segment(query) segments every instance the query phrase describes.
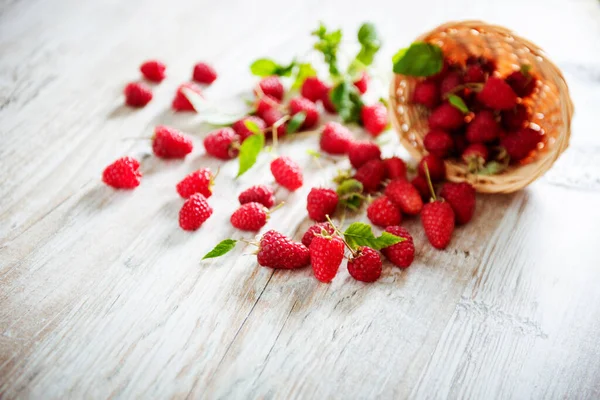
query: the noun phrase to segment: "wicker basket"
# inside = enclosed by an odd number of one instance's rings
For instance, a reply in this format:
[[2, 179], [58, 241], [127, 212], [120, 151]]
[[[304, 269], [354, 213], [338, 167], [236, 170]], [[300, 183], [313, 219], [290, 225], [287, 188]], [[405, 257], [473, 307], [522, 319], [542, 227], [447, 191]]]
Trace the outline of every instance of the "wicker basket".
[[[538, 80], [536, 90], [524, 102], [532, 111], [531, 126], [535, 128], [539, 127], [545, 137], [535, 154], [499, 174], [493, 175], [478, 175], [469, 173], [466, 165], [459, 160], [446, 160], [447, 176], [448, 180], [456, 182], [467, 181], [473, 185], [478, 192], [491, 193], [510, 193], [521, 189], [545, 173], [564, 150], [568, 147], [573, 106], [566, 83], [560, 71], [537, 46], [502, 27], [487, 24], [480, 21], [449, 22], [421, 36], [416, 40], [433, 43], [442, 47], [445, 55], [456, 61], [464, 63], [469, 55], [482, 56], [495, 60], [498, 74], [504, 77], [524, 64], [532, 65], [531, 71]], [[427, 119], [429, 112], [425, 107], [411, 103], [412, 93], [418, 78], [401, 75], [395, 75], [392, 81], [390, 91], [390, 115], [394, 128], [398, 133], [402, 144], [417, 161], [424, 155], [423, 138], [428, 131]]]

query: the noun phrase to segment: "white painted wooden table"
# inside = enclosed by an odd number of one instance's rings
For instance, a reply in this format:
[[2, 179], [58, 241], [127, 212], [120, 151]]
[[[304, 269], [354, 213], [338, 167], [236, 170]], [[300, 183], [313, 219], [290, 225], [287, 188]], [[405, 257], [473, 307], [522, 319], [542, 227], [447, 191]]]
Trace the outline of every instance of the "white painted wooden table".
[[[600, 398], [600, 142], [598, 114], [600, 103], [600, 3], [595, 0], [472, 2], [464, 0], [377, 1], [157, 1], [4, 0], [0, 6], [0, 398], [361, 398]], [[176, 85], [188, 79], [195, 60], [212, 62], [221, 75], [206, 97], [228, 99], [248, 90], [252, 83], [247, 67], [254, 58], [268, 55], [284, 60], [310, 49], [310, 32], [320, 19], [351, 34], [364, 19], [375, 22], [387, 44], [378, 58], [383, 71], [389, 69], [389, 57], [418, 34], [446, 20], [478, 18], [508, 26], [543, 47], [568, 77], [576, 109], [571, 147], [549, 173], [528, 189], [510, 196], [479, 196], [476, 217], [470, 225], [457, 229], [450, 247], [441, 253], [428, 245], [417, 219], [404, 224], [414, 234], [418, 255], [412, 267], [404, 272], [385, 264], [382, 280], [368, 286], [352, 280], [344, 267], [331, 285], [317, 283], [309, 269], [291, 272], [260, 268], [240, 247], [224, 259], [201, 263], [199, 258], [221, 238], [238, 235], [226, 221], [235, 206], [235, 193], [255, 182], [269, 182], [267, 154], [244, 178], [234, 182], [235, 162], [224, 164], [212, 199], [216, 214], [195, 234], [181, 231], [176, 219], [181, 202], [172, 187], [183, 175], [202, 166], [217, 167], [220, 163], [203, 155], [200, 137], [208, 128], [198, 125], [193, 116], [175, 115], [168, 109]], [[145, 156], [143, 184], [133, 192], [113, 191], [100, 183], [99, 175], [106, 164], [124, 154], [141, 156], [149, 151], [147, 143], [121, 140], [128, 137], [149, 136], [157, 123], [170, 124], [197, 135], [195, 152], [184, 162], [164, 162]], [[298, 238], [308, 225], [303, 203], [309, 187], [326, 183], [337, 167], [329, 165], [322, 174], [303, 150], [316, 147], [316, 137], [310, 136], [283, 144], [281, 153], [294, 155], [305, 168], [306, 185], [292, 196], [281, 190], [276, 195], [288, 205], [274, 215], [267, 226]], [[138, 78], [138, 64], [149, 57], [167, 61], [168, 79], [155, 88], [155, 99], [142, 111], [124, 108], [120, 94], [125, 82]], [[394, 141], [385, 147], [385, 154], [403, 154]]]

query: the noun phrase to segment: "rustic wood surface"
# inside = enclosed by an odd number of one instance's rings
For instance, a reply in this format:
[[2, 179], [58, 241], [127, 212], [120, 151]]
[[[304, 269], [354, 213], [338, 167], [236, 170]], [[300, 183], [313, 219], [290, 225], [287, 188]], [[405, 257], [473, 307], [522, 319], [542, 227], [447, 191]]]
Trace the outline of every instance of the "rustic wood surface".
[[[5, 0], [0, 2], [0, 326], [0, 398], [146, 398], [600, 398], [600, 141], [598, 115], [600, 94], [600, 4], [595, 0], [472, 2], [464, 0], [376, 1], [158, 1]], [[310, 49], [309, 33], [319, 21], [344, 28], [349, 36], [363, 20], [375, 21], [386, 43], [379, 60], [380, 70], [388, 72], [390, 55], [420, 33], [450, 19], [477, 18], [508, 26], [541, 46], [563, 70], [570, 85], [576, 110], [571, 147], [546, 176], [519, 194], [479, 197], [475, 221], [457, 231], [446, 252], [429, 247], [417, 219], [404, 224], [414, 234], [418, 256], [406, 272], [385, 264], [383, 277], [376, 284], [364, 285], [351, 279], [344, 267], [331, 285], [317, 283], [309, 269], [292, 272], [260, 268], [241, 246], [222, 259], [200, 263], [201, 256], [220, 239], [240, 236], [226, 222], [236, 203], [235, 194], [252, 183], [269, 182], [268, 155], [261, 155], [258, 166], [235, 182], [236, 162], [222, 164], [205, 156], [200, 141], [207, 129], [194, 116], [173, 114], [169, 107], [175, 87], [189, 78], [194, 61], [206, 60], [214, 64], [221, 76], [205, 95], [213, 99], [239, 99], [252, 85], [248, 64], [264, 54], [284, 60]], [[339, 166], [324, 162], [322, 171], [304, 151], [317, 146], [315, 135], [306, 135], [283, 144], [279, 152], [294, 156], [305, 168], [306, 185], [293, 195], [279, 189], [276, 196], [288, 204], [274, 214], [267, 226], [298, 238], [310, 223], [305, 217], [305, 196], [311, 186], [327, 183]], [[195, 168], [222, 166], [211, 202], [216, 213], [197, 233], [185, 233], [177, 225], [180, 203], [173, 184]], [[195, 134], [196, 151], [183, 162], [164, 162], [149, 156], [147, 142], [123, 139], [149, 135], [157, 123], [169, 124]], [[132, 110], [121, 105], [123, 84], [138, 77], [138, 64], [148, 58], [160, 58], [168, 63], [168, 78], [154, 89], [155, 99], [144, 109]], [[142, 157], [143, 183], [135, 192], [115, 191], [101, 184], [99, 177], [104, 165], [125, 154]], [[393, 140], [385, 146], [385, 155], [404, 154]]]

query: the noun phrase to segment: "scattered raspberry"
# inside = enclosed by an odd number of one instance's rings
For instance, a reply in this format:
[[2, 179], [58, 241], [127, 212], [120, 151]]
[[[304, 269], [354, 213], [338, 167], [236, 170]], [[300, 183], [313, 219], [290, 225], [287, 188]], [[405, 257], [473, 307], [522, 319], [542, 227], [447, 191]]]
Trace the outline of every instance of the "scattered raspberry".
[[485, 84], [482, 90], [478, 95], [478, 100], [488, 107], [497, 110], [505, 110], [513, 108], [516, 105], [517, 97], [513, 90], [506, 82], [499, 78], [494, 77], [490, 77]]
[[280, 80], [277, 76], [270, 76], [264, 78], [259, 82], [258, 87], [255, 91], [256, 95], [260, 97], [263, 95], [267, 95], [271, 96], [280, 101], [284, 98], [284, 89], [283, 85]]
[[523, 128], [515, 132], [509, 134], [501, 140], [501, 146], [504, 147], [510, 157], [510, 160], [515, 162], [526, 158], [532, 151], [536, 149], [538, 144], [543, 138], [541, 133], [530, 128]]
[[260, 203], [254, 202], [250, 202], [241, 205], [231, 216], [230, 219], [231, 224], [236, 228], [245, 231], [258, 231], [265, 225], [268, 219], [268, 209]]
[[261, 115], [267, 127], [265, 134], [267, 138], [271, 138], [273, 135], [273, 126], [277, 123], [276, 133], [278, 138], [283, 137], [286, 133], [286, 123], [279, 122], [285, 117], [283, 113], [277, 108], [272, 108], [262, 113]]
[[372, 135], [370, 136], [376, 137], [380, 134], [387, 128], [388, 124], [388, 118], [387, 109], [384, 105], [380, 103], [375, 104], [370, 106], [363, 106], [361, 113], [361, 120], [363, 124], [366, 131]]
[[454, 229], [455, 216], [451, 207], [447, 202], [438, 200], [425, 204], [421, 213], [421, 220], [426, 235], [430, 243], [437, 249], [445, 249], [449, 243]]
[[438, 182], [444, 180], [446, 176], [446, 171], [445, 164], [443, 160], [431, 154], [429, 154], [422, 158], [418, 165], [418, 174], [424, 177], [426, 176], [424, 166], [426, 163], [429, 170], [429, 174], [433, 182]]
[[484, 143], [493, 141], [498, 138], [499, 130], [499, 126], [492, 111], [484, 110], [477, 113], [467, 127], [466, 134], [466, 139], [471, 143]]
[[323, 106], [326, 111], [327, 112], [331, 114], [337, 114], [337, 110], [331, 99], [331, 89], [330, 87], [326, 95], [324, 95], [321, 99]]
[[166, 76], [165, 72], [166, 68], [165, 64], [159, 61], [153, 60], [144, 62], [140, 67], [140, 71], [147, 80], [154, 82], [161, 82]]
[[193, 80], [199, 83], [204, 84], [210, 84], [214, 82], [217, 78], [217, 74], [213, 67], [203, 62], [199, 62], [194, 66], [193, 73]]
[[421, 104], [431, 109], [432, 109], [438, 105], [440, 101], [440, 95], [438, 87], [436, 83], [430, 80], [426, 80], [420, 82], [416, 84], [413, 94], [413, 103]]
[[320, 222], [326, 221], [326, 216], [332, 216], [336, 209], [338, 202], [338, 195], [334, 190], [325, 188], [312, 188], [307, 197], [307, 209], [309, 217], [313, 220]]
[[324, 151], [330, 154], [346, 154], [353, 139], [350, 131], [344, 126], [336, 122], [329, 122], [324, 125], [320, 140], [320, 148]]
[[272, 161], [270, 167], [272, 173], [277, 183], [289, 190], [294, 191], [301, 187], [303, 183], [303, 176], [300, 167], [291, 159], [285, 156], [281, 156]]
[[465, 182], [459, 183], [446, 182], [442, 187], [440, 193], [440, 197], [444, 198], [451, 207], [454, 212], [455, 218], [457, 224], [466, 224], [471, 220], [475, 210], [476, 200], [476, 196], [475, 189], [470, 184]]
[[449, 94], [454, 91], [456, 87], [463, 84], [463, 78], [460, 72], [456, 71], [452, 71], [446, 75], [440, 84], [440, 92], [442, 96]]
[[181, 209], [179, 215], [179, 224], [182, 229], [189, 231], [197, 230], [212, 214], [213, 210], [203, 195], [199, 193], [195, 193], [186, 200]]
[[381, 160], [377, 159], [373, 159], [368, 161], [360, 167], [359, 167], [354, 176], [355, 179], [362, 183], [364, 192], [369, 193], [376, 192], [379, 188], [381, 183], [385, 177], [385, 166]]
[[431, 198], [431, 194], [427, 181], [424, 177], [418, 175], [412, 179], [411, 184], [413, 185], [420, 195], [422, 199], [427, 201]]
[[349, 274], [356, 280], [364, 282], [374, 282], [381, 276], [382, 270], [382, 262], [379, 253], [373, 249], [368, 247], [360, 247], [357, 252], [357, 255], [354, 256], [348, 261], [347, 266]]
[[385, 248], [381, 250], [382, 254], [393, 264], [398, 267], [403, 269], [409, 267], [414, 260], [415, 250], [413, 239], [409, 232], [405, 228], [398, 226], [388, 226], [385, 231], [394, 235], [405, 239], [404, 241]]
[[301, 87], [300, 91], [302, 96], [315, 103], [323, 98], [329, 92], [329, 87], [317, 77], [313, 76], [314, 77], [307, 77], [304, 81]]
[[266, 95], [259, 98], [256, 102], [255, 106], [257, 115], [264, 119], [263, 114], [269, 110], [274, 109], [279, 109], [281, 103], [277, 99], [271, 96]]
[[270, 209], [274, 205], [275, 199], [273, 190], [269, 186], [263, 185], [255, 185], [245, 190], [241, 193], [238, 198], [240, 204], [244, 204], [252, 202], [256, 202], [261, 204]]
[[367, 216], [372, 223], [378, 226], [385, 227], [392, 225], [398, 225], [401, 221], [401, 213], [391, 200], [385, 195], [374, 200], [367, 208]]
[[134, 82], [127, 85], [124, 90], [125, 99], [125, 103], [129, 106], [138, 108], [143, 107], [150, 102], [153, 96], [151, 89], [145, 84], [141, 82]]
[[236, 157], [239, 151], [238, 147], [239, 141], [239, 136], [230, 128], [223, 128], [218, 130], [217, 130], [210, 133], [205, 137], [203, 143], [207, 153], [212, 156], [224, 160], [232, 159]]
[[534, 90], [536, 86], [536, 80], [529, 72], [529, 68], [523, 68], [519, 71], [512, 72], [506, 79], [506, 83], [513, 89], [517, 96], [522, 97], [526, 97], [530, 95]]
[[521, 128], [525, 126], [527, 122], [530, 118], [529, 112], [526, 106], [522, 104], [517, 104], [514, 108], [509, 110], [505, 110], [501, 112], [501, 121], [504, 128], [508, 130], [516, 130]]
[[189, 174], [177, 184], [176, 189], [179, 194], [182, 198], [187, 198], [196, 193], [201, 193], [204, 197], [209, 198], [212, 194], [212, 189], [214, 182], [214, 176], [209, 168], [202, 168]]
[[434, 155], [440, 158], [445, 158], [448, 156], [454, 145], [452, 137], [445, 131], [437, 129], [433, 129], [428, 132], [424, 138], [423, 143], [425, 148], [429, 153]]
[[140, 184], [142, 174], [139, 170], [140, 163], [132, 157], [123, 157], [118, 159], [104, 169], [102, 179], [105, 184], [118, 189], [132, 189], [136, 187]]
[[415, 215], [419, 213], [423, 206], [423, 202], [419, 193], [415, 187], [409, 182], [403, 179], [397, 179], [390, 182], [386, 188], [385, 195], [404, 213], [410, 215]]
[[172, 108], [177, 112], [185, 112], [189, 111], [192, 112], [196, 112], [195, 108], [185, 95], [182, 89], [186, 89], [196, 93], [202, 97], [202, 92], [199, 86], [193, 83], [189, 82], [190, 83], [185, 83], [179, 86], [177, 90], [174, 98], [172, 102]]
[[430, 129], [440, 129], [449, 131], [459, 129], [464, 123], [464, 114], [459, 110], [447, 102], [434, 109], [430, 115], [428, 120]]
[[264, 132], [266, 128], [266, 123], [262, 118], [255, 116], [248, 116], [239, 120], [232, 124], [232, 128], [235, 132], [235, 133], [239, 135], [240, 139], [240, 143], [243, 143], [246, 139], [254, 134], [254, 133], [247, 128], [246, 123], [248, 121], [252, 122], [257, 125], [260, 130]]
[[381, 155], [381, 151], [378, 145], [373, 142], [367, 141], [355, 141], [350, 144], [348, 151], [348, 154], [351, 165], [355, 168], [358, 168], [370, 160], [376, 159], [380, 159]]
[[328, 283], [332, 281], [336, 274], [343, 259], [344, 253], [344, 244], [340, 237], [336, 236], [328, 236], [316, 235], [313, 239], [310, 245], [310, 260], [315, 277], [321, 282]]
[[334, 230], [329, 222], [321, 222], [323, 223], [318, 223], [311, 226], [305, 233], [302, 238], [302, 244], [309, 248], [315, 236], [323, 233], [324, 229], [327, 235], [334, 235]]
[[193, 143], [191, 139], [176, 129], [164, 126], [156, 126], [152, 142], [152, 147], [154, 154], [158, 157], [166, 159], [178, 159], [183, 158], [193, 150]]
[[475, 143], [468, 146], [462, 153], [461, 157], [468, 167], [469, 171], [474, 172], [483, 167], [489, 158], [489, 153], [488, 148], [483, 144], [479, 143]]
[[263, 235], [259, 244], [259, 250], [257, 254], [257, 262], [262, 266], [279, 269], [295, 269], [307, 266], [310, 262], [310, 254], [308, 248], [301, 244], [294, 242], [287, 237], [271, 229]]
[[361, 76], [358, 80], [354, 82], [354, 86], [358, 89], [361, 94], [364, 94], [368, 89], [369, 77], [366, 71], [363, 71], [362, 75]]
[[291, 116], [303, 111], [306, 115], [305, 119], [301, 126], [300, 130], [306, 130], [310, 129], [316, 125], [319, 119], [319, 112], [317, 108], [315, 103], [306, 98], [302, 97], [296, 97], [291, 99], [289, 104]]
[[384, 165], [386, 170], [386, 177], [389, 179], [406, 179], [407, 174], [406, 166], [405, 162], [401, 159], [397, 157], [390, 157], [392, 158], [387, 158], [383, 160]]

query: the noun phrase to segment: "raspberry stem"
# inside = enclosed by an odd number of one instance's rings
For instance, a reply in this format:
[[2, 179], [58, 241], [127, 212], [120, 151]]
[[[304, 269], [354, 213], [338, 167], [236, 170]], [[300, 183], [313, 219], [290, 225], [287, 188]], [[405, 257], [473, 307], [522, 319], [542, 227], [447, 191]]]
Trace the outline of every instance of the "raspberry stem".
[[338, 235], [344, 244], [348, 249], [354, 258], [355, 257], [356, 257], [358, 253], [353, 249], [352, 249], [346, 241], [343, 234], [332, 221], [329, 216], [330, 215], [326, 215], [327, 220], [330, 224], [334, 230], [334, 232], [338, 234]]
[[437, 200], [430, 176], [430, 175], [427, 163], [425, 162], [424, 161], [423, 166], [425, 171], [427, 183], [431, 193], [433, 201], [435, 201]]

